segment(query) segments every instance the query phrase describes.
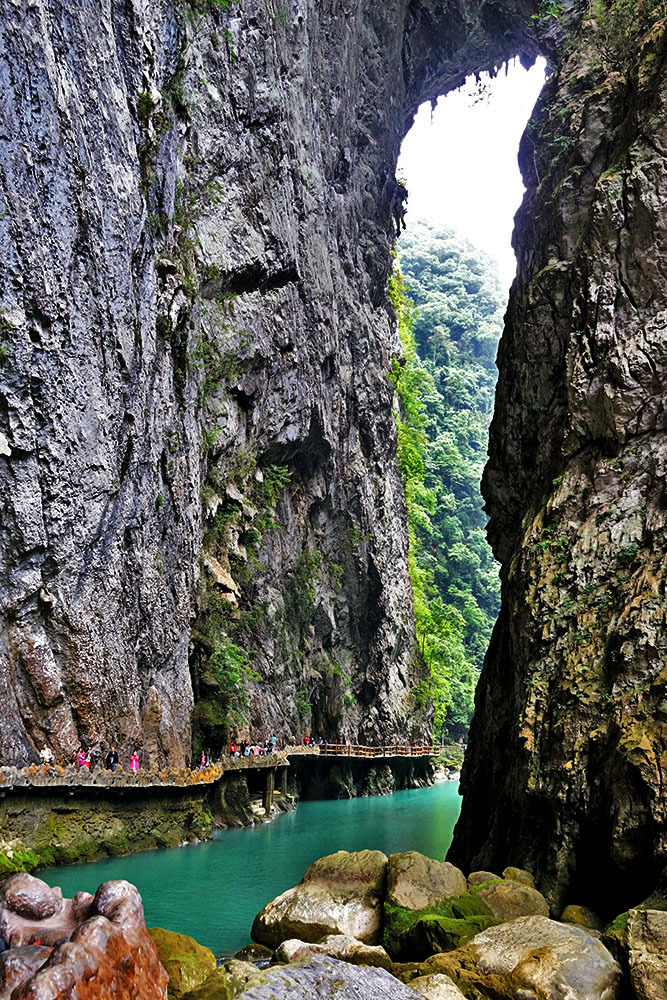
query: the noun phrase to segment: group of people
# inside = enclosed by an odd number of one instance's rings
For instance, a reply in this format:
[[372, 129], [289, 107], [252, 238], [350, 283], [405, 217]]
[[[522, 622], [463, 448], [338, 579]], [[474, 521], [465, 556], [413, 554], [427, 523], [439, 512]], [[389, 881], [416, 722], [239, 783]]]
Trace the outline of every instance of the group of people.
[[[92, 767], [91, 752], [81, 745], [71, 754], [70, 763], [80, 768], [85, 768], [90, 771]], [[104, 765], [106, 770], [114, 772], [119, 764], [119, 756], [116, 748], [112, 745], [105, 756]], [[43, 764], [50, 766], [54, 764], [55, 760], [53, 753], [46, 743], [44, 743], [39, 755]], [[135, 750], [130, 757], [128, 768], [130, 772], [137, 772], [139, 768], [139, 753]]]
[[277, 737], [273, 734], [265, 740], [263, 746], [258, 743], [250, 743], [246, 741], [237, 742], [233, 739], [229, 745], [229, 757], [269, 756], [272, 753], [276, 753], [277, 743]]

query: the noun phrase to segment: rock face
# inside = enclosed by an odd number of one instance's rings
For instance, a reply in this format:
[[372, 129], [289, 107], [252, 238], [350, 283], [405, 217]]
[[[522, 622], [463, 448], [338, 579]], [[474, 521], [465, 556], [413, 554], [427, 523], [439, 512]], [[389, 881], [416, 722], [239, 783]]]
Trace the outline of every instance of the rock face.
[[299, 884], [268, 903], [256, 917], [252, 929], [252, 936], [255, 941], [273, 948], [289, 938], [298, 938], [307, 942], [316, 942], [327, 934], [348, 935], [367, 944], [378, 944], [381, 936], [381, 913], [386, 881], [387, 857], [379, 851], [364, 851], [352, 853], [341, 851], [316, 861], [307, 871]]
[[[94, 748], [142, 749], [152, 759], [181, 764], [189, 754], [193, 696], [202, 705], [194, 724], [207, 736], [220, 686], [218, 663], [237, 650], [248, 650], [249, 719], [254, 730], [294, 731], [309, 721], [316, 730], [370, 742], [428, 730], [405, 701], [415, 680], [404, 505], [396, 464], [391, 385], [385, 375], [398, 348], [384, 290], [402, 197], [393, 174], [400, 141], [418, 103], [460, 84], [465, 75], [519, 53], [536, 54], [529, 0], [467, 0], [450, 13], [425, 0], [364, 1], [352, 9], [345, 0], [303, 0], [278, 14], [269, 0], [250, 0], [227, 13], [201, 0], [128, 5], [122, 0], [67, 7], [67, 17], [53, 18], [47, 0], [10, 0], [2, 20], [4, 107], [13, 129], [0, 154], [3, 184], [0, 212], [0, 498], [2, 600], [0, 630], [0, 762], [25, 763], [46, 738], [62, 761], [82, 739]], [[34, 100], [24, 101], [28, 77]]]
[[[141, 899], [136, 889], [125, 881], [109, 881], [100, 886], [94, 897], [80, 892], [71, 900], [63, 900], [61, 892], [28, 875], [18, 874], [4, 882], [0, 899], [0, 933], [12, 946], [0, 955], [0, 1000], [68, 1000], [104, 1000], [109, 997], [141, 996], [142, 1000], [167, 1000], [167, 976], [160, 963], [157, 951], [146, 930]], [[40, 945], [30, 943], [39, 940]]]
[[647, 3], [627, 31], [620, 28], [618, 3], [577, 26], [573, 13], [537, 21], [546, 45], [552, 43], [554, 70], [522, 142], [520, 160], [528, 191], [517, 221], [515, 241], [519, 264], [499, 353], [500, 378], [483, 489], [490, 517], [490, 538], [503, 567], [503, 605], [478, 690], [474, 722], [462, 777], [463, 808], [450, 857], [459, 866], [500, 868], [508, 859], [528, 867], [557, 910], [575, 897], [614, 912], [635, 904], [647, 894], [667, 860], [667, 798], [664, 793], [666, 731], [665, 506], [667, 423], [663, 396], [667, 369], [664, 334], [667, 287], [665, 244], [667, 183], [665, 169], [667, 110], [663, 60], [666, 24], [644, 14], [656, 6]]
[[632, 911], [628, 924], [627, 942], [628, 948], [628, 962], [632, 986], [639, 1000], [665, 1000], [667, 996], [667, 911], [641, 910]]

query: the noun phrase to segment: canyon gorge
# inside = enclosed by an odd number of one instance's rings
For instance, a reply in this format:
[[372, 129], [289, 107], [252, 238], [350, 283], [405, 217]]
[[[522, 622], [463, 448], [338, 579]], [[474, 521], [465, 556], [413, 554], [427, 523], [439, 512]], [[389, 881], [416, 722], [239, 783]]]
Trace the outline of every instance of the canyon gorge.
[[388, 375], [401, 350], [386, 287], [406, 194], [394, 175], [400, 145], [417, 107], [518, 56], [525, 65], [546, 56], [550, 76], [522, 141], [520, 159], [527, 190], [514, 237], [519, 262], [498, 357], [500, 375], [484, 485], [491, 544], [502, 566], [502, 605], [479, 685], [452, 859], [461, 869], [528, 867], [551, 904], [592, 892], [615, 913], [652, 891], [666, 860], [665, 415], [665, 26], [660, 3], [609, 2], [505, 0], [243, 0], [104, 0], [94, 5], [42, 0], [4, 0], [1, 30], [2, 140], [0, 147], [0, 575], [0, 763], [34, 763], [43, 740], [66, 760], [77, 745], [141, 748], [147, 762], [180, 768], [190, 758], [193, 735], [219, 732], [218, 695], [230, 683], [232, 710], [246, 712], [251, 728], [295, 733], [307, 718], [315, 730], [366, 743], [430, 738], [432, 718], [417, 693], [425, 673], [416, 650], [409, 575], [406, 507], [396, 462], [394, 390]]

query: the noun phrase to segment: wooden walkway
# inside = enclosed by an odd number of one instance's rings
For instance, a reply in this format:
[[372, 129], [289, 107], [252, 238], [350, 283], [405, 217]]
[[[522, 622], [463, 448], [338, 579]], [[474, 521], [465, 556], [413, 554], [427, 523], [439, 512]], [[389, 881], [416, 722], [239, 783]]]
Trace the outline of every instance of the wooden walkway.
[[195, 787], [199, 785], [212, 785], [221, 780], [226, 773], [249, 771], [274, 771], [290, 767], [290, 758], [309, 757], [390, 759], [388, 758], [436, 756], [440, 753], [440, 745], [388, 745], [375, 747], [351, 744], [327, 744], [309, 746], [297, 745], [265, 755], [242, 757], [225, 757], [204, 769], [161, 770], [142, 768], [135, 773], [119, 766], [114, 774], [98, 766], [91, 771], [71, 765], [34, 765], [24, 768], [0, 767], [0, 798], [7, 792], [38, 788], [69, 790], [98, 788], [111, 790], [140, 789], [169, 789]]
[[339, 744], [324, 744], [319, 746], [319, 754], [324, 756], [376, 758], [439, 756], [441, 749], [440, 745], [390, 745], [375, 747], [361, 745]]

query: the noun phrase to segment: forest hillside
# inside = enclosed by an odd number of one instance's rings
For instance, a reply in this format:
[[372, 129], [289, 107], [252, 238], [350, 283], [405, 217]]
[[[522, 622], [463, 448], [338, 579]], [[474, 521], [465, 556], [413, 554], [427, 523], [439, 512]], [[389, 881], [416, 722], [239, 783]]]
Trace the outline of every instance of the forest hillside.
[[399, 465], [405, 486], [410, 535], [410, 570], [414, 593], [417, 632], [421, 653], [429, 669], [436, 727], [455, 737], [465, 732], [472, 712], [474, 688], [499, 608], [498, 568], [485, 538], [486, 517], [480, 492], [480, 481], [485, 461], [496, 379], [495, 355], [501, 331], [505, 296], [493, 261], [454, 232], [415, 221], [401, 237], [391, 291], [398, 315], [404, 354], [404, 366], [395, 365], [393, 375], [399, 398]]

